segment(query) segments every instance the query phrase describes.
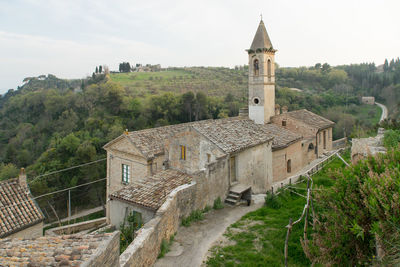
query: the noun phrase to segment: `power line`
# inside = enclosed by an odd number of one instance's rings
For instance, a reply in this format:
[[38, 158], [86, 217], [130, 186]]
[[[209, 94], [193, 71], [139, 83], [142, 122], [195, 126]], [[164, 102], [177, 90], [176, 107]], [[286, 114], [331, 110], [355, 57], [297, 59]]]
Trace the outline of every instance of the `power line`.
[[66, 171], [77, 168], [84, 166], [90, 165], [92, 164], [106, 160], [108, 158], [104, 158], [94, 161], [78, 165], [70, 167], [69, 167], [65, 169], [60, 170], [47, 173], [34, 177], [30, 182], [29, 180], [28, 184], [29, 184], [33, 183], [35, 180], [41, 177], [47, 176], [58, 173]]
[[35, 200], [42, 197], [58, 193], [66, 191], [73, 189], [91, 184], [96, 183], [100, 181], [106, 180], [108, 178], [103, 178], [101, 179], [83, 184], [68, 188], [52, 192], [37, 196], [25, 201], [21, 201], [17, 203], [15, 203], [11, 205], [5, 206], [1, 206], [0, 208], [3, 209], [12, 207], [17, 206], [23, 203], [30, 202], [32, 201], [30, 200]]

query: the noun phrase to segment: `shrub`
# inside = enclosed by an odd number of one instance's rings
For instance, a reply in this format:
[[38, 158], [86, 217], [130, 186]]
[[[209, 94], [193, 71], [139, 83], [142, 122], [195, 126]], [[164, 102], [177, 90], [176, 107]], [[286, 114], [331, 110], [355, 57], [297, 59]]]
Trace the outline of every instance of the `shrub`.
[[400, 226], [400, 175], [400, 150], [391, 150], [386, 154], [380, 154], [376, 158], [370, 157], [349, 168], [335, 170], [331, 175], [335, 182], [330, 189], [315, 191], [316, 220], [311, 245], [304, 247], [307, 255], [313, 263], [319, 263], [337, 266], [349, 266], [370, 265], [372, 259], [380, 255], [375, 255], [378, 246], [382, 252], [382, 259], [377, 259], [377, 265], [398, 266], [400, 262], [399, 232]]
[[281, 206], [281, 202], [276, 194], [270, 193], [272, 192], [267, 192], [265, 199], [265, 206], [275, 209], [279, 209]]
[[170, 248], [171, 245], [174, 240], [174, 236], [176, 235], [171, 235], [169, 241], [168, 241], [165, 239], [162, 240], [160, 247], [160, 252], [158, 256], [158, 258], [160, 258], [164, 257], [165, 254], [169, 252]]
[[224, 208], [224, 206], [222, 202], [220, 197], [218, 197], [218, 198], [214, 200], [213, 209], [217, 210], [220, 209]]

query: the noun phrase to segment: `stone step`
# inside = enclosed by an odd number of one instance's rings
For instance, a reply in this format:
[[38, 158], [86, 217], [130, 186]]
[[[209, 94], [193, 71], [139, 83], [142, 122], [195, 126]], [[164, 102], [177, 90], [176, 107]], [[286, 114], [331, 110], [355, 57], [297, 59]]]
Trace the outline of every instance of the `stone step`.
[[233, 205], [233, 206], [237, 205], [237, 201], [229, 200], [231, 199], [226, 199], [225, 202], [226, 204]]
[[242, 194], [237, 192], [232, 191], [229, 191], [229, 194], [240, 196]]
[[228, 198], [237, 200], [240, 199], [240, 195], [233, 194], [229, 193], [227, 197]]

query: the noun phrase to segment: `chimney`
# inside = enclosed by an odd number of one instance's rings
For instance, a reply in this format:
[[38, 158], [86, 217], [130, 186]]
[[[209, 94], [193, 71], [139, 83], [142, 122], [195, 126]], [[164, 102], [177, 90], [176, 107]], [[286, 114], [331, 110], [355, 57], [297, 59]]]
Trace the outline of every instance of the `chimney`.
[[280, 115], [280, 106], [281, 105], [277, 104], [275, 106], [275, 115], [277, 115], [275, 116]]
[[282, 109], [282, 114], [289, 112], [288, 111], [288, 107], [287, 106], [283, 106]]
[[25, 189], [26, 188], [28, 187], [27, 182], [27, 176], [24, 168], [21, 168], [20, 173], [18, 179], [20, 186]]
[[240, 108], [239, 111], [239, 117], [248, 117], [249, 113], [249, 111], [247, 107], [243, 108]]

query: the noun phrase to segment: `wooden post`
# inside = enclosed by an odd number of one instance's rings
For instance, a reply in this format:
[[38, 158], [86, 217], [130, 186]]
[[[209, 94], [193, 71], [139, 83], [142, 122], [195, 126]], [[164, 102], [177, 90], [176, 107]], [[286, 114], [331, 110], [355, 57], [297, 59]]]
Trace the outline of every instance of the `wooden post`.
[[307, 230], [308, 226], [308, 220], [309, 206], [310, 202], [309, 202], [311, 197], [310, 182], [310, 178], [308, 175], [307, 188], [307, 206], [305, 211], [305, 215], [304, 230], [303, 235], [304, 241], [306, 246], [308, 246]]
[[289, 221], [289, 225], [285, 227], [287, 227], [288, 228], [286, 237], [284, 251], [285, 263], [285, 267], [289, 266], [288, 265], [288, 242], [292, 227], [292, 218], [290, 218]]

